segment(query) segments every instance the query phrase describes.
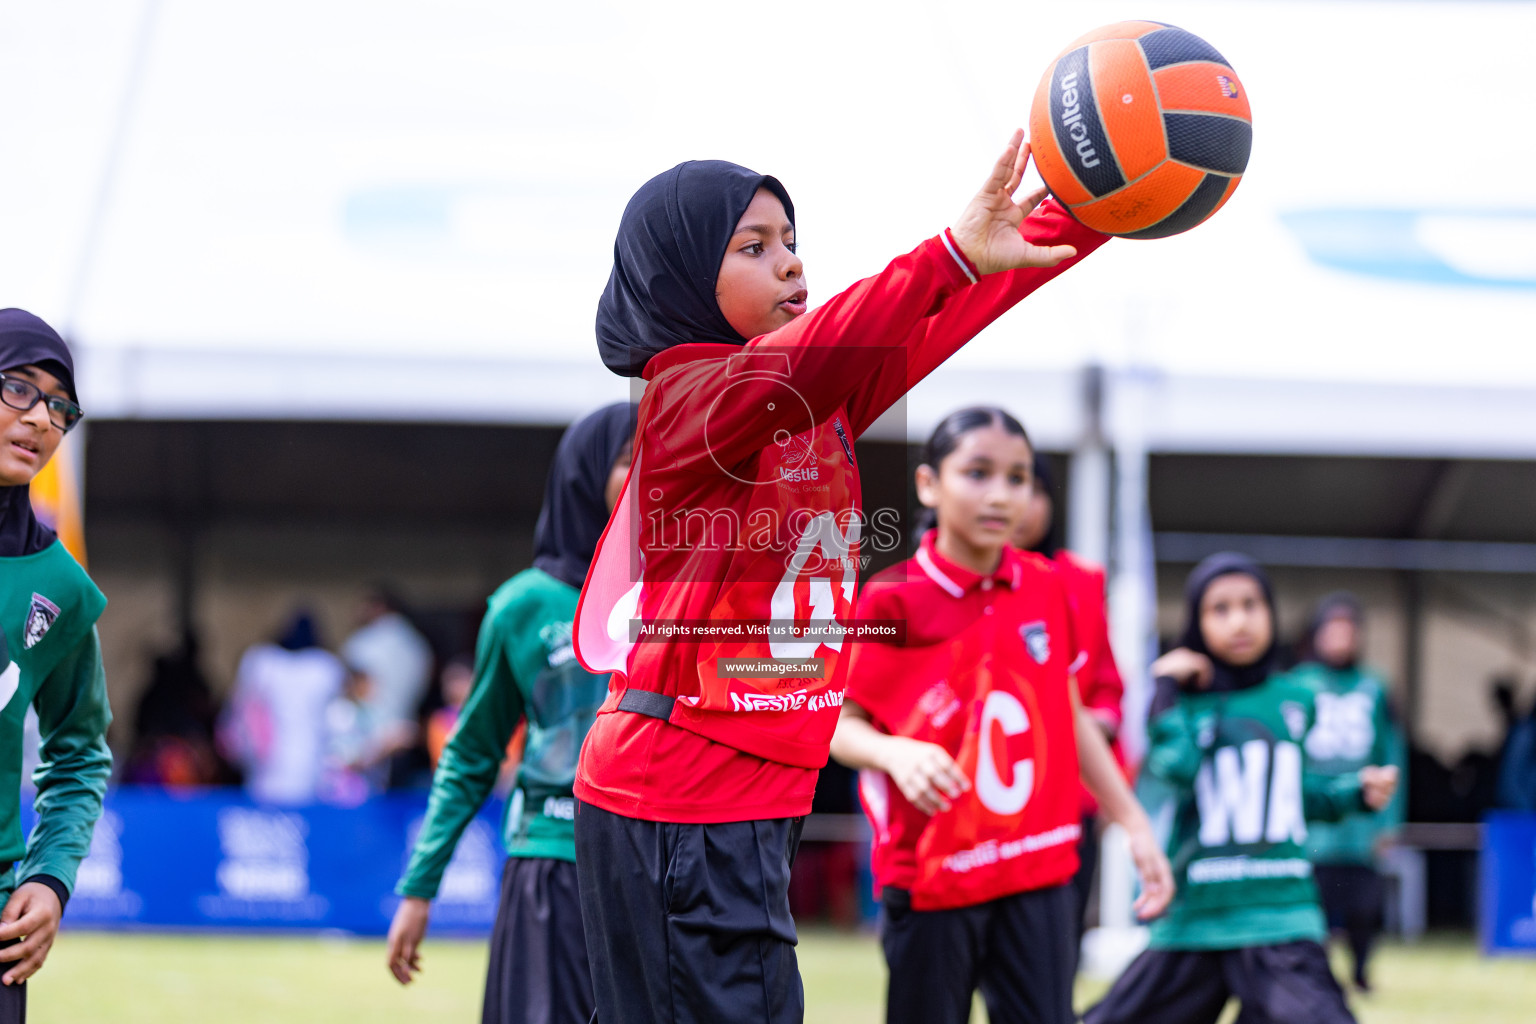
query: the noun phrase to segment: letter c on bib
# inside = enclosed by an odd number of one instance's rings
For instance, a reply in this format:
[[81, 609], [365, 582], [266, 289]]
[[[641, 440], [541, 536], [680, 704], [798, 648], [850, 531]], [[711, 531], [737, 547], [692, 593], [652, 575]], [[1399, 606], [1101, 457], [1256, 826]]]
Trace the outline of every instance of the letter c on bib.
[[977, 796], [988, 809], [1000, 815], [1013, 815], [1019, 813], [1027, 803], [1032, 793], [1034, 778], [1034, 763], [1032, 758], [1024, 758], [1012, 763], [1012, 785], [1005, 785], [997, 770], [992, 740], [995, 722], [1009, 738], [1029, 732], [1030, 724], [1025, 708], [1017, 698], [1005, 692], [994, 691], [989, 693], [983, 707], [979, 728], [980, 738], [975, 784]]

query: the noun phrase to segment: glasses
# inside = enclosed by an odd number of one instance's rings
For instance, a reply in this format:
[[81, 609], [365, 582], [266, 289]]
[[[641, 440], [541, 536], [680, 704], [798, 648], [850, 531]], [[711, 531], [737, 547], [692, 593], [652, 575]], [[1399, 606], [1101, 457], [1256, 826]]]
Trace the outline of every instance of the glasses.
[[72, 429], [82, 418], [83, 412], [79, 406], [68, 399], [47, 394], [33, 383], [22, 378], [0, 374], [0, 402], [9, 407], [24, 412], [28, 411], [40, 402], [44, 403], [51, 423], [65, 433]]

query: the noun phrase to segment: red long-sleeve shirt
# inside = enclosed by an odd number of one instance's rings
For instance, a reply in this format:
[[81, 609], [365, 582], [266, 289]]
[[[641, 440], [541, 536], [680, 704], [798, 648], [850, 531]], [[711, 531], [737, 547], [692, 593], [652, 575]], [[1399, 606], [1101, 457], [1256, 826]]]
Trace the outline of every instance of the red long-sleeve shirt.
[[[888, 408], [982, 328], [1106, 241], [1048, 200], [1020, 228], [1033, 243], [1075, 245], [1079, 255], [1054, 267], [975, 276], [943, 236], [933, 238], [799, 319], [746, 345], [681, 345], [653, 357], [647, 365], [630, 480], [595, 556], [577, 615], [576, 651], [591, 671], [613, 671], [611, 691], [582, 749], [576, 796], [614, 813], [656, 821], [714, 822], [794, 816], [808, 812], [818, 770], [825, 764], [845, 685], [839, 668], [848, 640], [763, 635], [773, 624], [849, 624], [854, 609], [861, 543], [881, 528], [864, 517], [853, 441]], [[618, 709], [626, 688], [677, 698], [666, 721]], [[792, 678], [742, 676], [742, 659], [819, 659]]]

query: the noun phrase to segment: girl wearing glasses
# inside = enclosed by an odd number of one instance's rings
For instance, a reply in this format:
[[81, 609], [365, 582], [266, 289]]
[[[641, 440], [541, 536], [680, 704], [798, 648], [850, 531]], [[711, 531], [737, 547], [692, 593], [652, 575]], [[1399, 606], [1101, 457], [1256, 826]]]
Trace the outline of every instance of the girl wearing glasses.
[[[51, 530], [37, 520], [30, 504], [29, 486], [80, 417], [70, 353], [60, 336], [39, 318], [19, 309], [0, 310], [0, 906], [0, 1024], [25, 1021], [26, 980], [43, 965], [54, 939], [80, 863], [88, 850], [112, 763], [105, 736], [111, 716], [95, 624], [107, 601]], [[22, 834], [19, 811], [23, 719], [29, 704], [37, 710], [42, 740], [41, 767], [35, 776], [38, 819], [29, 841]]]

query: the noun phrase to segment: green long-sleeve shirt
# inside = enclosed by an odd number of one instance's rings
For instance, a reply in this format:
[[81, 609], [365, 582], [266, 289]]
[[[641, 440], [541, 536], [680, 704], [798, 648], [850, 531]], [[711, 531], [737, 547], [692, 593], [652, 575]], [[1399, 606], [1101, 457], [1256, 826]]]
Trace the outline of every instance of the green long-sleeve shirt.
[[508, 856], [552, 858], [574, 862], [574, 778], [580, 747], [607, 692], [608, 676], [588, 674], [576, 660], [571, 637], [579, 591], [542, 571], [530, 568], [507, 581], [492, 595], [478, 636], [474, 685], [438, 763], [426, 816], [407, 868], [396, 888], [397, 895], [433, 899], [458, 838], [493, 789], [508, 744], [520, 719], [527, 718], [527, 738], [514, 789], [503, 819], [503, 843]]
[[1360, 806], [1359, 782], [1352, 778], [1328, 778], [1311, 772], [1302, 745], [1315, 716], [1312, 690], [1285, 676], [1275, 676], [1253, 688], [1218, 694], [1187, 693], [1149, 724], [1149, 748], [1138, 789], [1165, 843], [1179, 889], [1167, 913], [1152, 925], [1151, 946], [1166, 949], [1229, 949], [1324, 937], [1311, 863], [1304, 855], [1308, 819], [1335, 819]]
[[[1336, 669], [1317, 663], [1298, 665], [1291, 676], [1314, 692], [1317, 711], [1316, 721], [1307, 736], [1305, 747], [1312, 770], [1328, 776], [1352, 777], [1368, 765], [1395, 765], [1401, 774], [1407, 769], [1403, 737], [1393, 721], [1385, 682], [1373, 672], [1356, 667]], [[1314, 863], [1368, 865], [1374, 863], [1376, 843], [1382, 834], [1398, 827], [1403, 821], [1406, 784], [1401, 777], [1394, 798], [1381, 811], [1360, 810], [1335, 823], [1321, 821], [1310, 828], [1306, 851]]]
[[[106, 604], [105, 598], [60, 542], [39, 552], [0, 560], [0, 753], [0, 861], [18, 861], [14, 870], [0, 874], [0, 904], [19, 882], [45, 875], [72, 891], [79, 862], [86, 856], [111, 769], [111, 754], [104, 738], [111, 716], [95, 624]], [[29, 838], [23, 836], [19, 817], [23, 722], [29, 704], [37, 710], [41, 735], [40, 764], [34, 774], [37, 822]]]

